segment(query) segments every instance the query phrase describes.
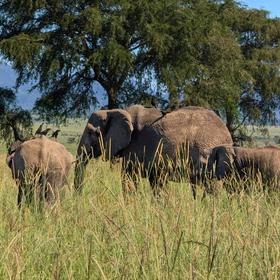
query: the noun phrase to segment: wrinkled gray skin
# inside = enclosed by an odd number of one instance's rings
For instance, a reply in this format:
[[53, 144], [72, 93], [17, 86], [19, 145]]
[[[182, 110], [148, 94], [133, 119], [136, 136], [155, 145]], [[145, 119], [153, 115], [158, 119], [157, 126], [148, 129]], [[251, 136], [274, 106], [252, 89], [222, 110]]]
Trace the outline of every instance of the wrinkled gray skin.
[[[152, 187], [156, 190], [168, 180], [167, 174], [170, 174], [177, 170], [181, 162], [178, 158], [183, 157], [188, 163], [192, 183], [196, 183], [200, 179], [201, 170], [213, 171], [213, 168], [216, 164], [216, 171], [215, 176], [220, 179], [226, 174], [233, 151], [232, 148], [233, 142], [228, 130], [220, 118], [212, 111], [199, 107], [190, 107], [182, 108], [164, 115], [158, 110], [154, 108], [145, 108], [139, 105], [135, 105], [123, 110], [119, 109], [109, 110], [101, 110], [92, 114], [85, 129], [79, 144], [77, 152], [77, 161], [75, 171], [75, 187], [80, 190], [84, 179], [85, 167], [90, 157], [99, 157], [101, 153], [99, 142], [102, 137], [105, 148], [105, 154], [106, 160], [118, 156], [123, 158], [123, 175], [128, 175], [137, 183], [137, 178], [136, 174], [143, 176], [148, 176]], [[214, 147], [224, 146], [224, 156], [218, 156], [216, 153], [212, 155]], [[108, 148], [111, 141], [111, 153]]]
[[67, 176], [74, 160], [73, 156], [69, 153], [63, 145], [55, 141], [53, 141], [44, 136], [39, 136], [24, 142], [17, 140], [9, 149], [6, 161], [12, 172], [13, 177], [16, 181], [19, 187], [18, 196], [18, 206], [21, 206], [24, 196], [25, 196], [28, 203], [30, 203], [35, 191], [41, 201], [44, 199], [48, 202], [53, 202], [58, 195], [58, 191], [66, 182]]
[[258, 172], [271, 183], [271, 186], [279, 187], [280, 171], [280, 148], [273, 146], [267, 146], [263, 147], [257, 148], [252, 148], [234, 147], [235, 156], [234, 159], [235, 166], [237, 170], [241, 177], [247, 175], [255, 177]]

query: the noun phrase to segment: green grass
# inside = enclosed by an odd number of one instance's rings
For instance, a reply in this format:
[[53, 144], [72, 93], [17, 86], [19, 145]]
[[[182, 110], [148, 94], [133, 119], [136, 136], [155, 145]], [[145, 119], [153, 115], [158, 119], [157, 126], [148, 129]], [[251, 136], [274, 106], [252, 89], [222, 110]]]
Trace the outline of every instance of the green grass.
[[[5, 155], [1, 154], [0, 160], [0, 279], [280, 279], [280, 206], [278, 193], [268, 196], [260, 191], [253, 191], [248, 194], [243, 192], [230, 197], [223, 189], [215, 196], [209, 196], [201, 200], [203, 190], [199, 189], [197, 200], [193, 200], [188, 182], [170, 183], [166, 189], [166, 193], [159, 199], [154, 199], [147, 181], [142, 179], [137, 194], [124, 197], [121, 187], [120, 165], [111, 166], [101, 161], [92, 161], [87, 169], [85, 189], [82, 195], [77, 195], [72, 191], [73, 172], [69, 178], [70, 186], [65, 188], [64, 197], [53, 206], [45, 208], [42, 214], [27, 208], [21, 213], [17, 210], [16, 203], [17, 189], [5, 164]], [[67, 144], [67, 133], [59, 139]], [[72, 133], [78, 133], [79, 126], [71, 129]], [[68, 148], [74, 152], [75, 144], [69, 144]], [[258, 182], [252, 182], [256, 187]]]

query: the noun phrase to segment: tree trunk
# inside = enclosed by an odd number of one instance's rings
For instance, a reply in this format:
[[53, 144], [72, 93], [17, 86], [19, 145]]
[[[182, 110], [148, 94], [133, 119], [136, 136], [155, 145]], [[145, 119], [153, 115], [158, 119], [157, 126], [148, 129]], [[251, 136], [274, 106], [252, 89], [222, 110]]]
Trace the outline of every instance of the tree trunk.
[[170, 107], [173, 111], [174, 110], [179, 108], [179, 97], [177, 92], [175, 91], [177, 90], [172, 90], [174, 91], [170, 91], [169, 98], [169, 109]]
[[108, 109], [113, 109], [118, 107], [117, 100], [117, 91], [116, 87], [113, 86], [111, 87], [107, 90], [108, 100]]
[[234, 116], [231, 111], [227, 110], [226, 111], [226, 125], [229, 131], [234, 142], [236, 141], [236, 139], [234, 133], [235, 133], [234, 126]]

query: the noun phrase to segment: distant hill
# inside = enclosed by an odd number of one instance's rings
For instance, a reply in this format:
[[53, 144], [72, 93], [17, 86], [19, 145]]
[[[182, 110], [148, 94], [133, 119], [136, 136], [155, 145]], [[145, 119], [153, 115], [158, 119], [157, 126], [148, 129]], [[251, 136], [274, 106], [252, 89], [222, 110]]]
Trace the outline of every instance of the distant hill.
[[[31, 92], [28, 92], [32, 85], [28, 84], [23, 86], [18, 89], [17, 98], [17, 104], [28, 110], [32, 109], [36, 100], [39, 96], [39, 92], [35, 90]], [[14, 88], [15, 86], [16, 79], [17, 75], [13, 69], [8, 65], [2, 64], [0, 64], [0, 87], [3, 87]], [[98, 93], [96, 98], [100, 101], [100, 106], [104, 106], [107, 102], [107, 98], [104, 98], [104, 91], [102, 87], [98, 85], [95, 86], [95, 87]]]

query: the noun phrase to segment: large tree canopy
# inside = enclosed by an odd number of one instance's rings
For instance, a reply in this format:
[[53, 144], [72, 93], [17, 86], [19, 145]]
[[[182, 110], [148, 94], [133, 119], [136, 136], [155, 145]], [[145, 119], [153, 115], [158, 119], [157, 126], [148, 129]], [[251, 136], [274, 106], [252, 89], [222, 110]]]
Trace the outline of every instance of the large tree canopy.
[[180, 59], [181, 54], [185, 55], [186, 49], [182, 48], [173, 56], [173, 60], [167, 59], [166, 63], [161, 63], [162, 73], [167, 73], [162, 80], [167, 84], [171, 99], [171, 103], [183, 99], [183, 104], [192, 105], [201, 105], [214, 109], [224, 117], [232, 134], [246, 121], [265, 123], [275, 120], [275, 111], [280, 109], [280, 50], [279, 46], [280, 38], [280, 20], [269, 18], [268, 13], [262, 10], [248, 9], [231, 0], [226, 1], [194, 1], [191, 9], [194, 19], [192, 29], [188, 33], [187, 41], [192, 47], [187, 46], [187, 49], [191, 62], [186, 59]]
[[104, 89], [107, 95], [109, 108], [133, 102], [145, 103], [152, 93], [162, 105], [177, 108], [181, 103], [189, 105], [201, 105], [213, 108], [224, 117], [232, 134], [244, 121], [261, 122], [274, 121], [275, 112], [280, 106], [280, 81], [279, 77], [280, 59], [279, 47], [280, 31], [280, 19], [270, 19], [266, 11], [246, 8], [233, 0], [157, 0], [153, 1], [143, 0], [94, 1], [90, 0], [73, 1], [17, 0], [0, 0], [0, 48], [2, 55], [12, 63], [19, 76], [18, 85], [34, 79], [43, 94], [36, 104], [37, 112], [46, 117], [79, 115], [96, 103], [95, 83], [99, 83]]
[[174, 31], [179, 31], [185, 24], [186, 16], [179, 8], [179, 1], [164, 1], [160, 0], [150, 1], [145, 0], [137, 1], [132, 0], [114, 1], [95, 1], [89, 0], [73, 1], [15, 0], [17, 1], [0, 0], [0, 42], [3, 56], [12, 61], [15, 68], [19, 74], [18, 84], [23, 83], [31, 79], [36, 79], [43, 94], [37, 105], [41, 113], [48, 115], [59, 112], [68, 115], [72, 113], [82, 113], [97, 101], [93, 86], [97, 81], [105, 90], [108, 97], [108, 107], [112, 108], [118, 106], [118, 93], [126, 80], [136, 73], [143, 73], [154, 63], [157, 58], [163, 57], [174, 43]]
[[[280, 50], [279, 46], [280, 40], [280, 19], [271, 19], [266, 11], [250, 9], [245, 9], [233, 3], [233, 1], [227, 1], [217, 11], [220, 17], [220, 22], [230, 30], [233, 40], [238, 43], [239, 51], [238, 57], [233, 59], [226, 59], [232, 57], [234, 51], [229, 49], [225, 56], [218, 59], [218, 63], [224, 61], [223, 65], [225, 66], [219, 76], [223, 79], [223, 77], [228, 77], [229, 83], [221, 83], [226, 85], [229, 90], [221, 90], [219, 96], [224, 99], [222, 106], [224, 110], [229, 129], [233, 132], [243, 120], [261, 123], [273, 122], [275, 119], [275, 111], [280, 109]], [[228, 43], [224, 44], [223, 41], [219, 42], [227, 48]], [[228, 91], [225, 97], [223, 93]]]

